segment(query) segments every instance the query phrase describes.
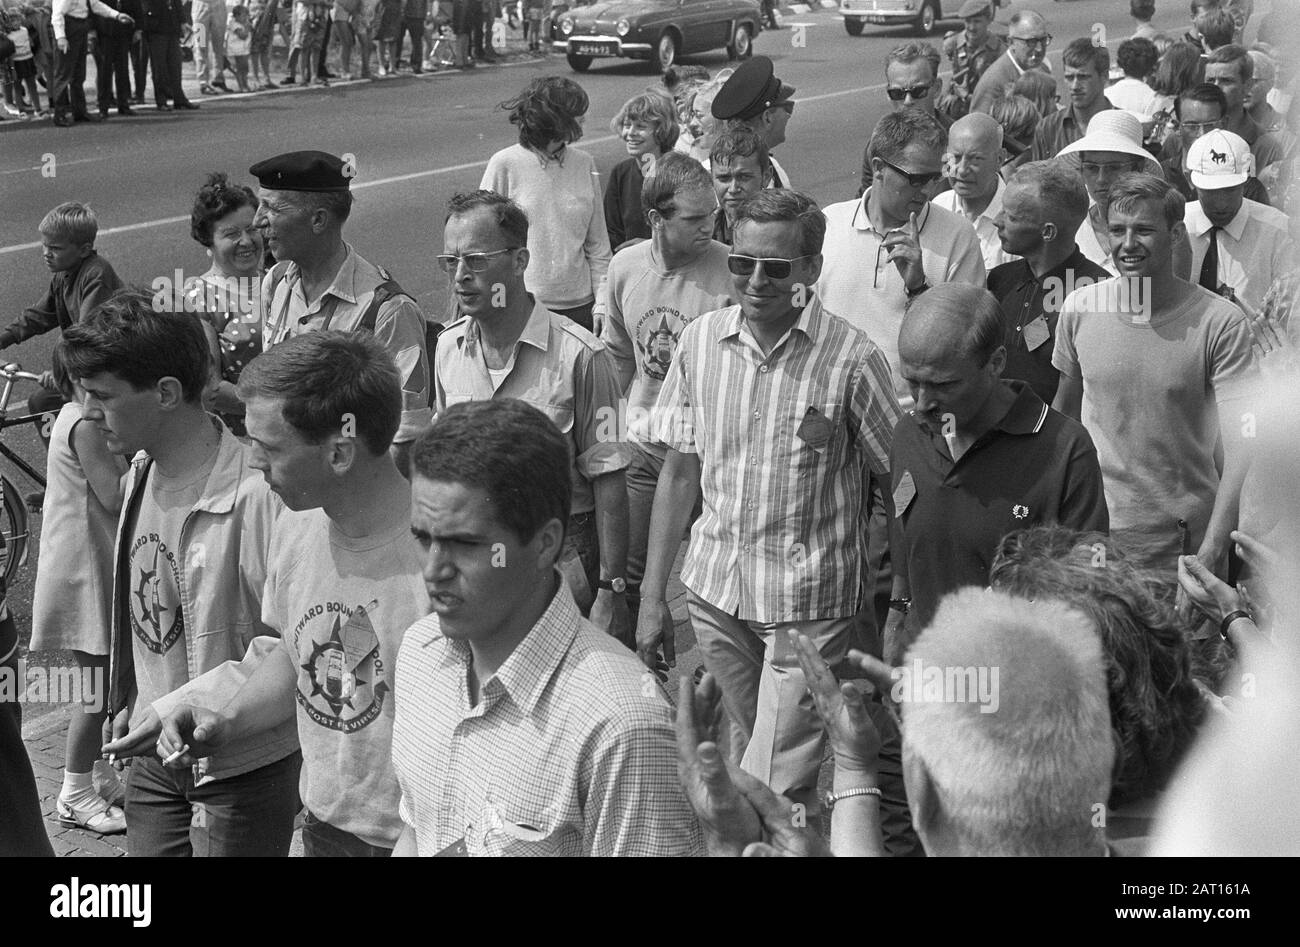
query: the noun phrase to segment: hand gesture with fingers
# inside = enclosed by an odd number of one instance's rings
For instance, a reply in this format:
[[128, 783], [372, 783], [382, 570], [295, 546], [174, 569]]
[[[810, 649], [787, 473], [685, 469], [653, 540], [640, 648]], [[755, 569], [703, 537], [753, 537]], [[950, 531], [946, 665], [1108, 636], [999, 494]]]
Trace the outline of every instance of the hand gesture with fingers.
[[121, 770], [125, 758], [155, 753], [162, 722], [153, 708], [149, 707], [136, 725], [128, 730], [130, 710], [124, 710], [104, 725], [111, 730], [112, 739], [102, 746], [102, 753], [116, 769]]
[[834, 753], [836, 769], [863, 773], [876, 773], [881, 742], [880, 734], [868, 715], [863, 695], [855, 685], [849, 682], [839, 683], [823, 657], [808, 636], [790, 630], [789, 637], [806, 682]]
[[760, 817], [767, 842], [755, 841], [744, 847], [743, 854], [747, 857], [824, 857], [832, 854], [829, 846], [817, 831], [795, 818], [795, 809], [790, 800], [776, 793], [760, 780], [744, 771], [737, 771], [735, 775], [736, 786]]
[[156, 751], [166, 767], [176, 769], [189, 768], [199, 759], [209, 756], [228, 740], [229, 721], [222, 715], [203, 708], [182, 704], [173, 710], [163, 719]]
[[916, 293], [924, 284], [926, 279], [923, 267], [922, 249], [919, 240], [919, 228], [916, 213], [911, 213], [907, 226], [888, 232], [881, 243], [889, 251], [888, 259], [894, 262], [903, 280], [906, 290], [910, 293]]
[[762, 839], [762, 828], [758, 814], [737, 788], [736, 779], [743, 774], [722, 757], [716, 742], [716, 735], [721, 715], [720, 692], [711, 674], [706, 674], [697, 689], [689, 676], [682, 676], [674, 719], [678, 756], [678, 773], [684, 792], [700, 823], [710, 855], [739, 856], [746, 845]]

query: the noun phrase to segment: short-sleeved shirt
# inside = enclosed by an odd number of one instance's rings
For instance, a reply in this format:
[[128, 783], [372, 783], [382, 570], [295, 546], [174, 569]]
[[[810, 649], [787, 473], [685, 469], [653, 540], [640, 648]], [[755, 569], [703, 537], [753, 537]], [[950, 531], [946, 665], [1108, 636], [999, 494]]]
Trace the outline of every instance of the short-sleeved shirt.
[[996, 184], [996, 190], [987, 207], [972, 220], [962, 207], [960, 196], [955, 190], [949, 190], [935, 196], [932, 200], [933, 204], [960, 216], [971, 224], [980, 245], [983, 260], [986, 272], [1002, 264], [1020, 258], [1006, 252], [1002, 247], [1000, 237], [995, 222], [1002, 209], [1003, 197], [1006, 185], [999, 175]]
[[[1256, 312], [1262, 307], [1264, 296], [1276, 278], [1294, 270], [1298, 264], [1295, 245], [1290, 236], [1288, 216], [1277, 209], [1244, 199], [1239, 212], [1217, 233], [1218, 263], [1217, 279]], [[1198, 201], [1186, 205], [1184, 221], [1193, 250], [1192, 279], [1198, 279], [1209, 245], [1212, 225]]]
[[1083, 381], [1081, 419], [1097, 445], [1113, 532], [1139, 563], [1169, 571], [1185, 546], [1195, 552], [1206, 533], [1220, 481], [1214, 457], [1221, 430], [1216, 406], [1238, 397], [1255, 367], [1247, 318], [1236, 306], [1195, 285], [1178, 309], [1153, 319], [1132, 316], [1121, 307], [1124, 281], [1116, 278], [1077, 290], [1063, 303], [1052, 364], [1064, 375]]
[[631, 449], [620, 441], [620, 391], [614, 363], [604, 343], [577, 324], [546, 309], [540, 301], [530, 295], [534, 307], [498, 384], [489, 373], [480, 341], [480, 329], [475, 319], [465, 317], [449, 325], [439, 337], [435, 361], [435, 409], [439, 412], [458, 402], [511, 398], [522, 400], [548, 416], [572, 443], [573, 514], [595, 510], [594, 479], [625, 468], [631, 460]]
[[669, 708], [653, 678], [630, 651], [582, 619], [568, 589], [556, 573], [556, 590], [546, 610], [493, 675], [479, 682], [478, 703], [469, 703], [470, 650], [467, 643], [444, 636], [437, 614], [419, 620], [406, 631], [397, 660], [392, 759], [401, 791], [400, 816], [414, 831], [419, 856], [435, 855], [462, 841], [465, 854], [492, 856], [684, 856], [702, 854], [699, 827], [678, 779], [674, 733]]
[[[873, 227], [867, 209], [871, 193], [870, 187], [860, 199], [830, 205], [824, 209], [827, 222], [822, 271], [816, 289], [825, 307], [868, 335], [885, 356], [893, 372], [897, 398], [905, 408], [911, 404], [911, 394], [899, 371], [898, 340], [907, 299], [904, 280], [883, 246], [884, 235]], [[917, 217], [924, 273], [929, 284], [953, 281], [984, 287], [986, 276], [980, 244], [973, 228], [963, 217], [929, 202]]]
[[1082, 285], [1110, 278], [1110, 274], [1102, 267], [1089, 261], [1076, 246], [1074, 252], [1055, 268], [1037, 277], [1024, 259], [1000, 265], [989, 273], [987, 288], [998, 298], [1005, 329], [1004, 342], [1007, 352], [1007, 362], [1003, 372], [1003, 378], [1026, 381], [1038, 397], [1048, 404], [1054, 399], [1059, 383], [1059, 373], [1052, 363], [1055, 335], [1061, 306], [1068, 295]]
[[608, 299], [602, 337], [619, 370], [620, 380], [632, 377], [627, 396], [627, 435], [654, 452], [649, 436], [650, 416], [684, 327], [701, 314], [735, 304], [735, 289], [727, 263], [729, 248], [715, 241], [684, 265], [668, 270], [662, 264], [651, 240], [618, 253], [610, 265], [607, 288]]
[[[304, 295], [300, 270], [296, 263], [278, 264], [264, 278], [260, 302], [263, 345], [265, 349], [304, 332], [321, 330], [358, 331], [377, 288], [389, 278], [377, 267], [360, 257], [349, 244], [346, 256], [331, 284], [313, 304]], [[401, 294], [390, 297], [378, 309], [373, 336], [393, 357], [403, 384], [403, 410], [396, 442], [411, 442], [430, 423], [430, 383], [425, 316], [412, 298]]]
[[842, 319], [825, 310], [815, 294], [786, 335], [764, 356], [737, 305], [703, 315], [685, 328], [653, 414], [656, 439], [676, 451], [699, 454], [704, 514], [694, 524], [682, 574], [683, 585], [717, 608], [751, 622], [790, 622], [841, 618], [857, 613], [863, 538], [858, 525], [864, 481], [870, 471], [881, 476], [887, 471], [891, 432], [900, 414], [887, 363], [876, 345]]
[[[1055, 157], [1064, 147], [1077, 141], [1083, 137], [1084, 129], [1072, 108], [1062, 108], [1045, 117], [1036, 128], [1032, 145], [1030, 161], [1046, 160]], [[1113, 108], [1108, 100], [1103, 110]]]
[[1023, 381], [1005, 381], [1017, 396], [1004, 417], [970, 446], [954, 464], [945, 438], [910, 412], [895, 429], [891, 466], [895, 514], [894, 568], [909, 581], [912, 605], [906, 622], [912, 637], [928, 625], [944, 595], [966, 585], [986, 586], [995, 551], [1005, 534], [1040, 524], [1058, 523], [1076, 530], [1107, 531], [1108, 521], [1101, 474], [1093, 442], [1082, 425], [1049, 408]]

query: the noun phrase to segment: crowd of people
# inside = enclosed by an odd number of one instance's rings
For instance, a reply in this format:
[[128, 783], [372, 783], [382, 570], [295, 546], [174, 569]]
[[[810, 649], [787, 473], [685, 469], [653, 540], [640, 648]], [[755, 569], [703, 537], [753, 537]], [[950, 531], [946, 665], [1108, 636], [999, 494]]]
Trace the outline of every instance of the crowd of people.
[[[545, 51], [554, 0], [228, 0], [0, 0], [0, 68], [5, 94], [0, 120], [52, 118], [60, 126], [135, 114], [131, 106], [144, 104], [151, 69], [154, 103], [159, 111], [199, 109], [182, 88], [183, 63], [191, 62], [203, 96], [297, 85], [328, 85], [330, 79], [377, 78], [442, 69], [467, 69], [502, 58], [495, 45], [517, 31], [532, 52]], [[96, 103], [92, 112], [85, 98], [88, 58], [94, 58]], [[273, 58], [280, 79], [272, 79]]]
[[[1014, 11], [1005, 43], [989, 31], [994, 9], [969, 0], [962, 35], [894, 48], [883, 66], [891, 108], [868, 134], [858, 195], [820, 208], [773, 157], [794, 119], [795, 91], [763, 56], [717, 76], [686, 67], [627, 101], [612, 120], [628, 151], [604, 187], [580, 141], [589, 97], [571, 78], [540, 76], [503, 106], [520, 140], [490, 157], [479, 189], [451, 198], [437, 260], [452, 289], [446, 313], [430, 313], [343, 238], [353, 201], [345, 161], [322, 151], [289, 152], [251, 166], [257, 190], [214, 172], [194, 198], [191, 232], [213, 261], [179, 296], [126, 285], [95, 248], [97, 219], [82, 203], [60, 204], [40, 224], [51, 290], [0, 335], [0, 349], [58, 329], [54, 366], [30, 406], [53, 417], [31, 649], [64, 649], [109, 680], [108, 707], [78, 709], [69, 730], [59, 820], [102, 833], [128, 831], [132, 855], [286, 855], [299, 812], [305, 854], [1101, 855], [1193, 851], [1211, 834], [1239, 852], [1296, 851], [1294, 813], [1254, 822], [1213, 797], [1215, 768], [1268, 741], [1300, 686], [1294, 604], [1300, 513], [1292, 485], [1299, 451], [1294, 68], [1276, 46], [1300, 12], [1278, 3], [1250, 51], [1240, 44], [1250, 4], [1194, 0], [1192, 31], [1160, 52], [1149, 0], [1132, 0], [1137, 35], [1119, 44], [1114, 84], [1110, 48], [1086, 36], [1064, 45], [1061, 106], [1045, 55], [1053, 39], [1040, 12]], [[0, 837], [13, 851], [48, 852], [23, 760], [0, 777], [13, 812]], [[686, 543], [680, 575], [701, 667], [682, 676], [674, 710], [665, 686], [678, 656], [668, 579]], [[829, 747], [832, 792], [819, 793]]]

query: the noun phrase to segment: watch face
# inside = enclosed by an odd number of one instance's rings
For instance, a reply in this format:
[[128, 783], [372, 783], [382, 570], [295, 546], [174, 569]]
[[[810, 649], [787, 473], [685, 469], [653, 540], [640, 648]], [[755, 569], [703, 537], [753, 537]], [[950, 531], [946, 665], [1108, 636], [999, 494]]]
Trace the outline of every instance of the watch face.
[[622, 578], [616, 578], [610, 581], [611, 590], [618, 593], [623, 593], [626, 589], [626, 580]]

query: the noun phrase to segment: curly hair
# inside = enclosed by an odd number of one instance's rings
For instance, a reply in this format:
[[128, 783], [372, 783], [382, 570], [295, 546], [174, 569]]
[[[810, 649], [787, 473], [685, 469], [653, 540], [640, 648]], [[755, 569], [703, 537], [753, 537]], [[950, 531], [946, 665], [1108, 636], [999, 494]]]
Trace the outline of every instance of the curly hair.
[[588, 95], [580, 85], [567, 77], [546, 76], [533, 79], [519, 95], [501, 103], [499, 107], [509, 112], [509, 121], [519, 127], [519, 140], [522, 145], [543, 151], [556, 140], [570, 144], [580, 139], [584, 131], [578, 119], [587, 112], [589, 105]]
[[625, 102], [610, 123], [610, 128], [616, 135], [621, 133], [624, 122], [644, 122], [652, 126], [654, 139], [661, 154], [672, 150], [679, 135], [679, 129], [675, 103], [669, 95], [656, 89], [638, 94]]
[[989, 575], [993, 588], [1029, 598], [1050, 598], [1068, 603], [1092, 618], [1100, 632], [1106, 662], [1112, 730], [1119, 755], [1112, 784], [1111, 808], [1152, 795], [1162, 790], [1194, 739], [1205, 714], [1205, 705], [1192, 672], [1192, 653], [1173, 609], [1173, 589], [1169, 582], [1127, 560], [1122, 550], [1103, 534], [1078, 532], [1056, 525], [1036, 527], [1006, 535], [999, 546]]
[[1194, 45], [1184, 42], [1178, 42], [1171, 45], [1161, 57], [1150, 81], [1151, 88], [1160, 95], [1179, 96], [1184, 90], [1194, 87], [1203, 81], [1204, 65], [1200, 52]]
[[256, 195], [249, 187], [233, 183], [225, 172], [210, 172], [205, 183], [196, 195], [191, 214], [191, 235], [200, 245], [211, 248], [213, 241], [213, 232], [217, 222], [239, 208], [247, 206], [256, 210], [258, 203]]

